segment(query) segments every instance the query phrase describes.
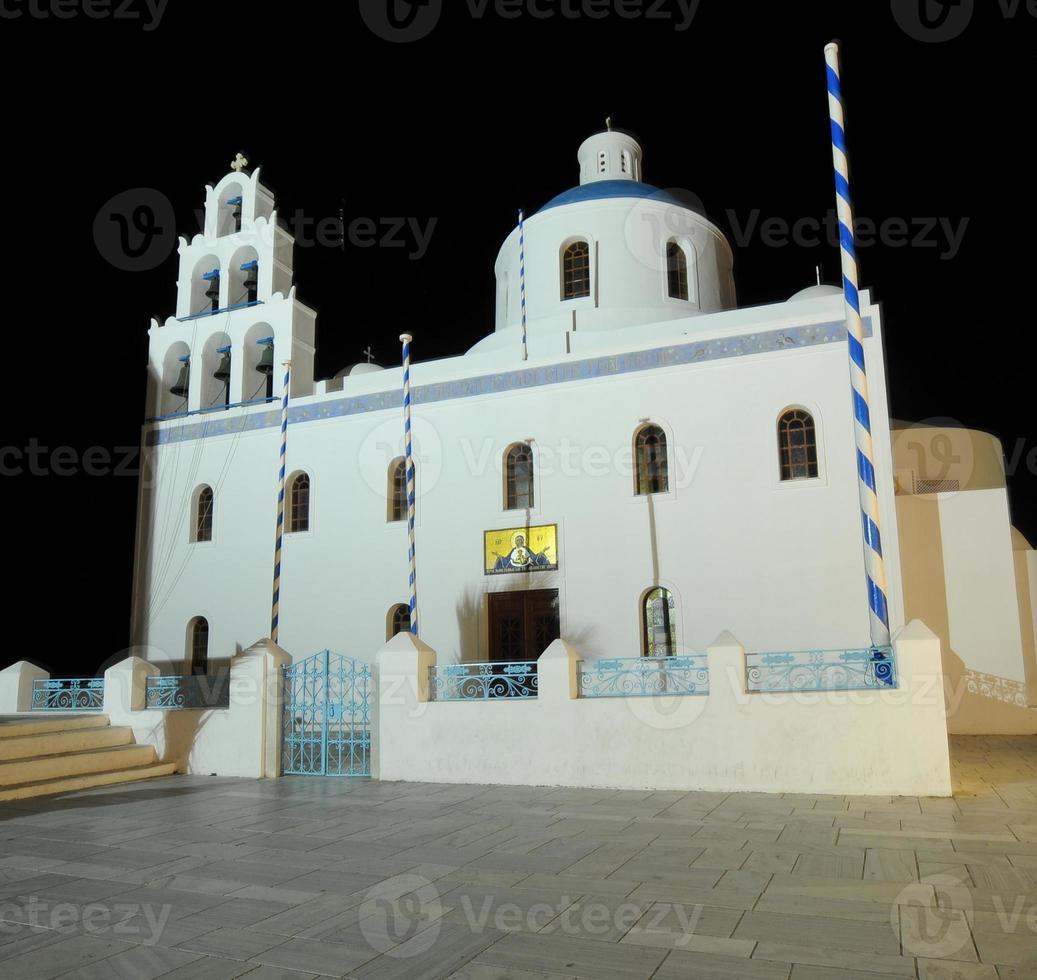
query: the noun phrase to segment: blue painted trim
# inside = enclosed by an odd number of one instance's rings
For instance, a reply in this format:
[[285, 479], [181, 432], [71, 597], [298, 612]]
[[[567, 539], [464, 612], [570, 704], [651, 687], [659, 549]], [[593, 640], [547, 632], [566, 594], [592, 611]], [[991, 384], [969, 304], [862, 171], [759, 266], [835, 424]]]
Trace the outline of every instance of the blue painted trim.
[[277, 401], [277, 397], [271, 397], [240, 402], [228, 405], [212, 406], [193, 411], [148, 418], [145, 422], [152, 423], [180, 419], [200, 415], [226, 411], [230, 409], [266, 404]]
[[208, 310], [183, 317], [173, 317], [176, 321], [182, 323], [219, 314], [252, 307], [264, 304], [265, 301], [260, 300], [256, 300], [222, 308], [215, 310]]
[[551, 200], [540, 209], [540, 213], [562, 206], [590, 201], [620, 199], [649, 199], [660, 203], [678, 206], [687, 210], [694, 210], [670, 192], [646, 183], [630, 180], [617, 179], [597, 181], [574, 187], [560, 194]]
[[[674, 345], [614, 355], [608, 355], [412, 387], [412, 404], [419, 405], [618, 375], [760, 354], [846, 342], [846, 324], [841, 321]], [[292, 406], [289, 417], [290, 425], [399, 408], [399, 389], [356, 396], [324, 400], [314, 404]], [[280, 426], [280, 412], [269, 412], [187, 426], [151, 431], [146, 435], [146, 446], [161, 445]], [[872, 334], [871, 321], [866, 320], [865, 329], [868, 336]]]

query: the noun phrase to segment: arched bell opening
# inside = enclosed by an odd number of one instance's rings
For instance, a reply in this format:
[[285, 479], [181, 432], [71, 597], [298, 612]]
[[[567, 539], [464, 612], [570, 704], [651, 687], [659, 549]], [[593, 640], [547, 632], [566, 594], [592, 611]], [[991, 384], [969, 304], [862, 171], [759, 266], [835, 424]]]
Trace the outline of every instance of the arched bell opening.
[[187, 412], [190, 393], [191, 353], [188, 344], [179, 341], [168, 348], [164, 357], [162, 377], [156, 414], [162, 416], [177, 414]]
[[259, 269], [258, 254], [255, 248], [245, 247], [236, 251], [232, 257], [227, 275], [229, 283], [228, 305], [232, 307], [256, 303], [259, 298]]
[[242, 354], [243, 361], [241, 401], [253, 401], [259, 399], [273, 397], [277, 364], [272, 327], [267, 323], [253, 324], [247, 333]]
[[202, 351], [200, 408], [204, 409], [230, 405], [232, 401], [230, 387], [232, 356], [231, 338], [225, 333], [221, 332], [211, 335], [206, 341]]
[[213, 255], [207, 255], [196, 263], [192, 272], [191, 287], [191, 300], [189, 314], [193, 316], [207, 313], [219, 309], [220, 301], [221, 272], [219, 259]]

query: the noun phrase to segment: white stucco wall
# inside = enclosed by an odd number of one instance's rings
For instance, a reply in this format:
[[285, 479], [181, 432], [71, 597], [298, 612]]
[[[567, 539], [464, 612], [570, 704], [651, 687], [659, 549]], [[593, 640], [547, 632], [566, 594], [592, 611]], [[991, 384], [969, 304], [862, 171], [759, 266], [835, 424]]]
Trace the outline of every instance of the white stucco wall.
[[951, 646], [971, 670], [1021, 682], [1026, 681], [1007, 495], [1004, 489], [987, 489], [938, 495], [948, 616]]
[[[836, 341], [646, 370], [415, 404], [418, 584], [423, 636], [447, 659], [480, 659], [486, 656], [486, 593], [497, 589], [558, 588], [562, 631], [590, 658], [640, 653], [638, 598], [656, 577], [678, 597], [679, 644], [696, 651], [728, 627], [752, 650], [865, 647], [869, 640], [846, 347]], [[186, 658], [186, 625], [197, 615], [209, 619], [211, 657], [228, 657], [269, 628], [279, 434], [275, 424], [255, 429], [248, 420], [266, 409], [218, 412], [211, 424], [233, 422], [237, 432], [148, 448], [155, 484], [142, 492], [135, 614], [135, 642], [158, 648], [179, 668]], [[386, 611], [408, 597], [406, 525], [386, 523], [387, 465], [403, 450], [398, 369], [345, 379], [345, 397], [388, 393], [387, 409], [326, 418], [338, 393], [293, 400], [314, 419], [290, 425], [286, 469], [311, 474], [311, 530], [284, 537], [280, 640], [297, 658], [328, 647], [366, 660], [384, 642]], [[733, 350], [762, 332], [842, 322], [839, 298], [724, 313], [619, 332], [603, 347], [600, 335], [583, 334], [570, 357], [537, 356], [524, 363], [518, 350], [413, 365], [414, 388], [523, 368], [564, 370], [575, 361], [714, 338]], [[483, 531], [524, 524], [526, 513], [503, 510], [501, 459], [510, 442], [531, 439], [536, 455], [536, 506], [528, 521], [559, 524], [560, 569], [527, 577], [483, 575]], [[866, 308], [877, 334], [867, 341], [892, 626], [903, 624], [888, 433], [879, 421], [887, 416], [878, 309]], [[815, 480], [780, 483], [775, 420], [789, 406], [805, 406], [817, 419], [821, 475]], [[646, 418], [664, 427], [670, 444], [671, 492], [651, 498], [634, 496], [630, 459], [633, 433]], [[190, 500], [203, 482], [215, 489], [214, 541], [192, 544], [189, 539]], [[154, 431], [174, 433], [198, 420], [160, 422]]]

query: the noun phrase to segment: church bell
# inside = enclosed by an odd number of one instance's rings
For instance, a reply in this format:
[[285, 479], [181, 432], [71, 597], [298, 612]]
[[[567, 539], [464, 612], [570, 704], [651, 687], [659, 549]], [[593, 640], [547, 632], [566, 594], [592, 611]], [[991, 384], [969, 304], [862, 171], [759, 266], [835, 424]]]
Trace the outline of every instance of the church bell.
[[272, 343], [266, 343], [264, 347], [258, 364], [256, 368], [257, 372], [266, 376], [272, 376], [274, 368], [274, 352]]
[[225, 384], [229, 382], [231, 374], [231, 362], [230, 347], [217, 349], [222, 356], [219, 364], [214, 372], [213, 377], [217, 380]]
[[228, 204], [233, 208], [232, 213], [232, 217], [234, 224], [234, 233], [241, 232], [242, 216], [242, 204], [243, 200], [241, 196], [236, 196], [228, 199]]
[[203, 279], [209, 283], [205, 296], [211, 301], [211, 308], [215, 313], [219, 308], [220, 282], [220, 274], [218, 269], [203, 274]]
[[246, 299], [248, 303], [255, 303], [258, 298], [258, 263], [255, 259], [240, 266], [245, 275], [243, 283], [246, 290]]
[[177, 380], [170, 388], [170, 393], [179, 398], [187, 399], [189, 390], [190, 361], [189, 357], [181, 358], [182, 365]]

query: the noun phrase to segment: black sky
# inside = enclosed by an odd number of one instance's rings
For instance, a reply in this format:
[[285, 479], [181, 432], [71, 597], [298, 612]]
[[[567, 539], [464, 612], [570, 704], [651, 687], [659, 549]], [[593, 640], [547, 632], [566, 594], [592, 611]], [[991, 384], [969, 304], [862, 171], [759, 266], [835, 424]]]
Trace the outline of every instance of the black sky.
[[[205, 4], [171, 0], [155, 30], [143, 30], [143, 21], [22, 17], [0, 21], [4, 91], [5, 286], [15, 305], [7, 321], [11, 410], [4, 447], [46, 446], [35, 467], [62, 468], [52, 450], [136, 447], [143, 419], [148, 320], [174, 312], [176, 250], [153, 268], [128, 273], [111, 262], [111, 240], [95, 237], [95, 218], [113, 196], [142, 187], [172, 203], [179, 233], [194, 235], [206, 183], [218, 181], [239, 149], [260, 165], [283, 219], [373, 218], [437, 219], [427, 254], [416, 261], [411, 248], [302, 246], [294, 258], [299, 297], [318, 310], [318, 377], [330, 375], [370, 344], [383, 362], [396, 359], [400, 331], [413, 332], [417, 359], [458, 354], [493, 328], [493, 260], [521, 205], [531, 212], [577, 181], [576, 149], [608, 116], [643, 139], [646, 180], [661, 187], [689, 189], [734, 241], [739, 299], [744, 306], [779, 301], [812, 282], [817, 263], [835, 279], [839, 253], [830, 246], [778, 246], [733, 234], [753, 220], [823, 218], [834, 202], [822, 46], [841, 37], [857, 214], [879, 223], [901, 218], [916, 236], [932, 218], [966, 230], [954, 258], [945, 234], [929, 233], [927, 246], [876, 244], [861, 250], [862, 277], [883, 303], [893, 412], [902, 419], [950, 418], [998, 434], [1015, 469], [1009, 481], [1015, 523], [1037, 541], [1037, 477], [1025, 460], [1033, 445], [1034, 318], [1024, 297], [1033, 277], [1028, 135], [1037, 23], [1021, 4], [1013, 19], [996, 3], [978, 5], [967, 28], [953, 40], [928, 44], [899, 27], [888, 0], [785, 4], [702, 0], [688, 31], [676, 31], [674, 19], [502, 18], [493, 9], [473, 18], [469, 0], [451, 0], [431, 35], [414, 43], [387, 43], [373, 34], [351, 3]], [[23, 457], [22, 473], [1, 478], [9, 525], [8, 604], [29, 641], [0, 652], [5, 663], [29, 656], [60, 671], [85, 675], [127, 645], [137, 482], [133, 475], [33, 475]], [[904, 19], [921, 0], [893, 0]], [[560, 11], [563, 4], [537, 0], [536, 9]], [[676, 2], [657, 7], [681, 19]]]

